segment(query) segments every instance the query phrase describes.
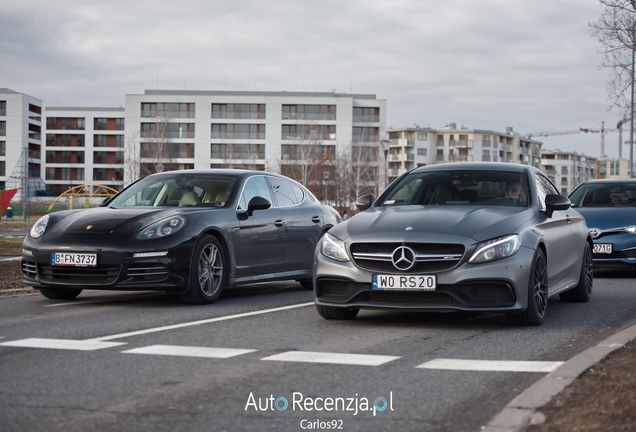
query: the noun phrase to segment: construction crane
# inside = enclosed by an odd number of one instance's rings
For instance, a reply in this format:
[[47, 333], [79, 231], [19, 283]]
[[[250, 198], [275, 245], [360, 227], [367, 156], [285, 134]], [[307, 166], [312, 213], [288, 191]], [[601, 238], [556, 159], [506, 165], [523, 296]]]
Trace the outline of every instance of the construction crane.
[[548, 132], [540, 132], [528, 133], [526, 136], [528, 139], [533, 137], [534, 136], [541, 136], [545, 137], [555, 135], [559, 135], [572, 134], [579, 133], [583, 130], [581, 129], [577, 130], [566, 131]]
[[612, 132], [619, 131], [619, 129], [605, 129], [604, 125], [604, 121], [602, 121], [601, 124], [601, 129], [599, 130], [590, 129], [586, 128], [580, 128], [581, 131], [587, 133], [600, 133], [601, 135], [601, 152], [600, 156], [601, 158], [605, 156], [605, 134], [609, 132]]

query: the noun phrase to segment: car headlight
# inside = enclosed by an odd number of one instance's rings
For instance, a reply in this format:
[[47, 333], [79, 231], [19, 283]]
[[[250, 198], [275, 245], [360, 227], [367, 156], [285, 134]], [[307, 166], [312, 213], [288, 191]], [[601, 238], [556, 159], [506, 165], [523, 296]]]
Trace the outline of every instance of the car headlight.
[[484, 263], [509, 257], [515, 254], [519, 249], [521, 245], [521, 239], [519, 235], [511, 235], [507, 236], [486, 241], [478, 244], [475, 252], [468, 262], [472, 263]]
[[344, 241], [328, 233], [323, 236], [321, 243], [321, 253], [326, 257], [339, 261], [349, 261], [349, 257], [346, 251], [346, 247]]
[[45, 215], [38, 219], [31, 229], [29, 235], [33, 238], [37, 239], [44, 235], [45, 232], [49, 221], [49, 215]]
[[145, 228], [137, 235], [137, 239], [143, 240], [147, 240], [167, 237], [181, 230], [186, 224], [186, 218], [182, 216], [174, 216], [154, 223]]
[[628, 227], [625, 227], [624, 230], [631, 234], [636, 234], [636, 226], [632, 226]]

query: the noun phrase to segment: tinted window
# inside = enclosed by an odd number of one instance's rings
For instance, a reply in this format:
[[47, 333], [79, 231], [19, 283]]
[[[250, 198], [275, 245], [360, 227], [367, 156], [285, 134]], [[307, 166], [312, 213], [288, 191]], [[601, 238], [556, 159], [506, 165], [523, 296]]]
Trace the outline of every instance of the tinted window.
[[266, 181], [264, 176], [255, 176], [248, 179], [244, 187], [240, 200], [238, 209], [247, 209], [249, 202], [253, 197], [258, 196], [262, 197], [266, 199], [271, 202], [273, 202], [269, 187]]
[[538, 197], [538, 203], [540, 211], [545, 209], [545, 198], [547, 194], [559, 194], [559, 193], [555, 186], [546, 177], [537, 174], [535, 177], [537, 185]]
[[636, 206], [636, 182], [632, 183], [614, 183], [607, 182], [603, 183], [587, 183], [580, 186], [570, 195], [570, 199], [573, 205], [577, 207], [613, 207]]
[[389, 206], [400, 205], [465, 205], [488, 206], [527, 206], [527, 186], [521, 173], [477, 170], [473, 171], [441, 171], [415, 172], [403, 178], [390, 193], [381, 205]]
[[291, 183], [282, 179], [277, 178], [273, 177], [268, 178], [272, 186], [272, 190], [277, 200], [280, 207], [294, 206], [298, 203], [293, 187]]

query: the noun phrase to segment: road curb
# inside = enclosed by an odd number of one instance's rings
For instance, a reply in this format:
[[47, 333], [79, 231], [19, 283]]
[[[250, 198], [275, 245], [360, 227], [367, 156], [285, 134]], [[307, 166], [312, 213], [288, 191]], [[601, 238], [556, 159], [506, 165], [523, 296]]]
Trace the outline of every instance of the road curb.
[[534, 419], [538, 419], [542, 415], [537, 411], [546, 404], [585, 371], [614, 351], [636, 338], [636, 324], [606, 339], [596, 346], [590, 348], [574, 357], [524, 391], [516, 397], [486, 426], [481, 429], [482, 432], [519, 432]]

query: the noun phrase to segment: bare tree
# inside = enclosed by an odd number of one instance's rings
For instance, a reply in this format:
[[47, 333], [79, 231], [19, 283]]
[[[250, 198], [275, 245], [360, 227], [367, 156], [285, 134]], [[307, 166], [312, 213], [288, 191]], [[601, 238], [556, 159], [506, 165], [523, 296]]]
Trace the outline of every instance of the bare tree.
[[124, 157], [123, 168], [124, 172], [122, 186], [128, 185], [136, 179], [140, 177], [140, 168], [139, 131], [134, 131], [131, 136], [127, 137], [126, 143], [124, 149]]
[[307, 187], [317, 196], [324, 200], [326, 194], [330, 201], [334, 201], [335, 197], [330, 193], [335, 180], [335, 145], [328, 145], [324, 144], [322, 133], [319, 125], [312, 123], [295, 124], [294, 135], [284, 137], [287, 141], [281, 145], [281, 157], [278, 163], [281, 173], [296, 180]]
[[142, 131], [142, 141], [140, 145], [140, 175], [143, 176], [162, 171], [172, 169], [175, 162], [176, 152], [171, 137], [176, 133], [171, 126], [179, 126], [171, 122], [169, 116], [157, 116], [156, 122], [150, 123], [148, 129]]
[[632, 52], [635, 47], [636, 38], [634, 28], [636, 20], [636, 0], [599, 0], [604, 9], [600, 18], [595, 22], [590, 24], [593, 35], [597, 37], [600, 44], [598, 50], [603, 56], [602, 66], [612, 69], [613, 75], [606, 87], [612, 103], [612, 107], [616, 107], [622, 110], [623, 114], [629, 114], [631, 101], [631, 88]]

